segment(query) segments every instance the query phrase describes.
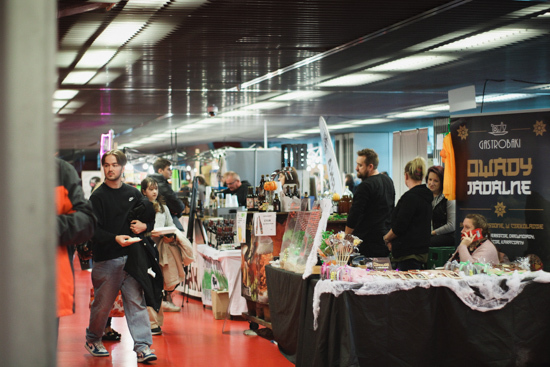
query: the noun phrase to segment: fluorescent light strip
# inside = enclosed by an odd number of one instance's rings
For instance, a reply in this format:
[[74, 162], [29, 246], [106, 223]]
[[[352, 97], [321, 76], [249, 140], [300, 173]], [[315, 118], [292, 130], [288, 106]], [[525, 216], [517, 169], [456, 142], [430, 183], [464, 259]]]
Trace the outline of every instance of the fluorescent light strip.
[[197, 124], [199, 123], [197, 123], [193, 124], [180, 126], [177, 130], [178, 133], [191, 131], [196, 130], [201, 128], [202, 127]]
[[300, 130], [295, 133], [305, 134], [320, 133], [320, 129], [318, 128], [311, 128], [313, 129]]
[[538, 96], [535, 94], [527, 94], [513, 93], [508, 94], [489, 94], [484, 96], [476, 96], [476, 102], [478, 103], [485, 102], [483, 103], [490, 102], [494, 102], [496, 103], [501, 102], [505, 102], [524, 99], [533, 98]]
[[319, 98], [331, 93], [324, 91], [295, 91], [278, 96], [270, 99], [272, 101], [284, 101], [303, 100]]
[[113, 68], [125, 68], [130, 66], [134, 64], [138, 60], [142, 57], [142, 53], [137, 51], [128, 51], [124, 50], [117, 53], [112, 60], [108, 63], [108, 67]]
[[171, 4], [169, 6], [171, 10], [176, 9], [180, 10], [184, 9], [188, 9], [193, 10], [198, 7], [207, 2], [206, 0], [172, 0]]
[[77, 110], [75, 109], [77, 109], [81, 107], [85, 104], [85, 102], [79, 101], [73, 101], [75, 100], [68, 102], [65, 107], [68, 108]]
[[304, 136], [304, 134], [294, 133], [290, 133], [286, 134], [278, 135], [277, 138], [287, 139], [291, 139]]
[[90, 80], [88, 84], [98, 84], [103, 85], [111, 83], [113, 81], [121, 75], [121, 72], [107, 71], [105, 72], [98, 72], [95, 77]]
[[505, 46], [539, 36], [546, 33], [540, 30], [516, 29], [499, 28], [486, 32], [459, 40], [436, 48], [428, 52], [444, 52], [467, 51], [476, 51], [487, 50]]
[[423, 54], [406, 57], [367, 69], [367, 71], [383, 72], [398, 71], [408, 71], [419, 70], [450, 62], [458, 59], [455, 57], [440, 55], [430, 55], [424, 52]]
[[532, 90], [549, 90], [550, 88], [550, 84], [539, 84], [541, 85], [537, 85], [525, 88], [523, 89]]
[[103, 66], [115, 55], [117, 51], [116, 49], [104, 50], [98, 50], [88, 49], [76, 65], [74, 69], [82, 69], [99, 68]]
[[330, 125], [328, 126], [328, 130], [337, 130], [344, 129], [355, 128], [358, 126], [351, 124], [347, 123], [349, 124]]
[[76, 108], [71, 108], [63, 107], [59, 112], [59, 109], [57, 113], [62, 114], [72, 114], [76, 112]]
[[275, 109], [283, 107], [286, 107], [287, 105], [286, 103], [276, 102], [260, 102], [247, 106], [246, 106], [241, 109], [248, 110], [266, 110]]
[[96, 71], [74, 71], [69, 73], [65, 79], [63, 80], [62, 84], [72, 84], [83, 85], [87, 83], [96, 73]]
[[211, 125], [223, 123], [224, 121], [223, 119], [214, 117], [210, 117], [210, 118], [205, 119], [198, 122], [198, 124], [205, 125]]
[[368, 73], [360, 72], [346, 75], [329, 80], [318, 84], [319, 87], [337, 87], [356, 86], [363, 85], [379, 81], [391, 77], [391, 75], [387, 74], [380, 74]]
[[119, 47], [120, 45], [125, 43], [137, 33], [144, 25], [148, 18], [143, 16], [139, 17], [134, 16], [128, 17], [119, 15], [96, 39], [91, 46], [91, 48], [109, 47]]
[[69, 100], [73, 98], [77, 95], [79, 91], [77, 90], [58, 90], [54, 92], [53, 98], [57, 100]]
[[77, 55], [77, 51], [58, 51], [56, 55], [56, 66], [59, 68], [66, 68], [70, 66], [75, 59]]
[[55, 108], [59, 109], [66, 105], [67, 104], [67, 100], [55, 100], [52, 102], [52, 106]]
[[350, 124], [355, 125], [363, 125], [378, 124], [386, 122], [391, 121], [390, 119], [382, 118], [371, 118], [373, 119], [368, 119], [355, 121]]
[[254, 111], [240, 110], [233, 110], [235, 111], [224, 112], [220, 114], [220, 116], [227, 117], [249, 116], [255, 114]]
[[158, 9], [165, 5], [165, 4], [170, 2], [171, 1], [163, 0], [132, 0], [128, 2], [128, 3], [124, 8], [124, 10], [141, 9], [151, 9], [153, 10]]
[[136, 35], [128, 42], [127, 46], [134, 47], [141, 47], [155, 44], [167, 36], [177, 28], [178, 24], [175, 20], [171, 24], [167, 22], [158, 22], [148, 25]]
[[407, 111], [405, 112], [388, 115], [389, 118], [410, 118], [421, 117], [431, 115], [435, 114], [434, 113], [433, 111]]
[[432, 105], [422, 106], [420, 107], [414, 108], [411, 110], [416, 110], [435, 111], [449, 111], [450, 107], [449, 104], [434, 104]]
[[81, 46], [84, 40], [88, 40], [96, 31], [101, 23], [100, 21], [83, 21], [75, 24], [70, 29], [65, 35], [61, 43], [61, 47]]

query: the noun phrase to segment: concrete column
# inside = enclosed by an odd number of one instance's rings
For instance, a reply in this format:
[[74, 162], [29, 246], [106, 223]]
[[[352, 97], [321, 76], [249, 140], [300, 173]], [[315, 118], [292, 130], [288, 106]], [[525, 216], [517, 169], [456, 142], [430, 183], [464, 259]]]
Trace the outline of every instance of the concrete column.
[[52, 96], [54, 89], [56, 38], [56, 3], [52, 0], [1, 0], [0, 5], [0, 233], [0, 343], [2, 347], [0, 361], [1, 366], [56, 366], [56, 316], [55, 269], [56, 223], [54, 201], [54, 187], [56, 180], [54, 157], [56, 146], [56, 135], [52, 112]]

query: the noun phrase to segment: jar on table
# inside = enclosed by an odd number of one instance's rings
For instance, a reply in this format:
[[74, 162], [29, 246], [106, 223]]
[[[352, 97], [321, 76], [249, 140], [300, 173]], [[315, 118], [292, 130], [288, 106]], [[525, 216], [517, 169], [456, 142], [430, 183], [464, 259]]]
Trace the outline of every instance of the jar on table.
[[343, 214], [348, 214], [351, 207], [351, 203], [352, 203], [351, 197], [347, 195], [343, 195], [338, 204], [338, 214], [342, 215]]

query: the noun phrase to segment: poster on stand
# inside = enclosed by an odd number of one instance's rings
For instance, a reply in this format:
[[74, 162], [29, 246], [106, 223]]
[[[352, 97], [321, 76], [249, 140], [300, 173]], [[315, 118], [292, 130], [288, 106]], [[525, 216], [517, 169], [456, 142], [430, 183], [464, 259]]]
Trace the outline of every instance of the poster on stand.
[[328, 172], [328, 179], [331, 191], [335, 193], [342, 194], [343, 190], [342, 178], [340, 172], [333, 145], [329, 131], [324, 118], [320, 117], [319, 121], [320, 135], [321, 133], [322, 149], [324, 154]]
[[81, 174], [82, 185], [85, 198], [88, 199], [95, 188], [101, 184], [103, 180], [101, 171], [82, 171]]
[[548, 170], [548, 159], [550, 155], [550, 136], [549, 131], [550, 111], [472, 116], [452, 119], [451, 136], [455, 155], [456, 171], [457, 227], [456, 235], [458, 244], [463, 220], [467, 214], [480, 214], [486, 217], [489, 224], [492, 242], [512, 260], [534, 253], [543, 261], [545, 271], [550, 270], [550, 170]]

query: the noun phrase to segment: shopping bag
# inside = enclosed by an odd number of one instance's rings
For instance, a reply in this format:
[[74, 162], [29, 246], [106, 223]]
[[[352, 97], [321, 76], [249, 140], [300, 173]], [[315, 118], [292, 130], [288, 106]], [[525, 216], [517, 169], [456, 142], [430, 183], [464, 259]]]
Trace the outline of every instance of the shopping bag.
[[[121, 291], [119, 290], [118, 294], [112, 307], [110, 312], [109, 317], [124, 317], [125, 315], [122, 299]], [[90, 290], [90, 299], [89, 306], [91, 309], [92, 302], [94, 299], [94, 290], [92, 287]]]

